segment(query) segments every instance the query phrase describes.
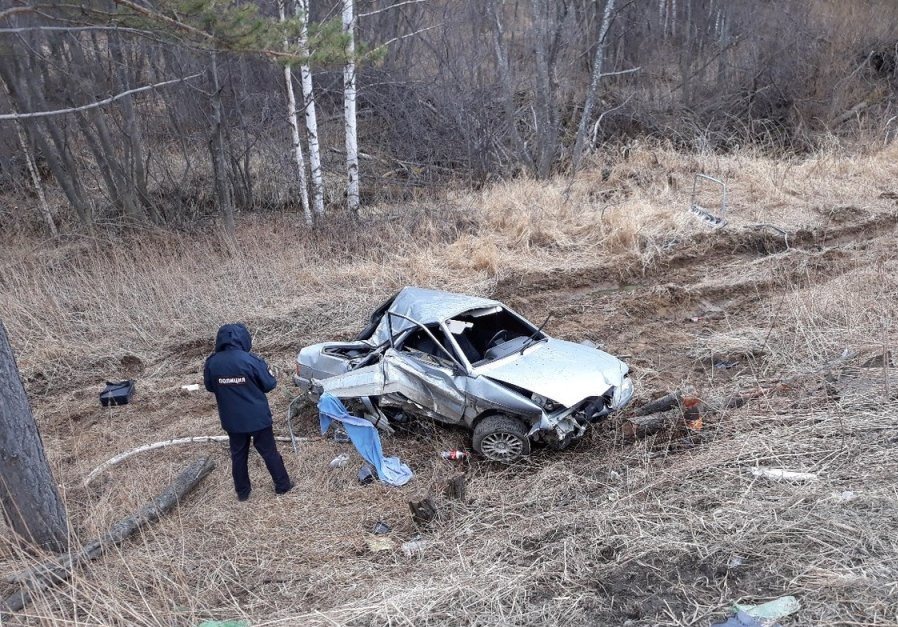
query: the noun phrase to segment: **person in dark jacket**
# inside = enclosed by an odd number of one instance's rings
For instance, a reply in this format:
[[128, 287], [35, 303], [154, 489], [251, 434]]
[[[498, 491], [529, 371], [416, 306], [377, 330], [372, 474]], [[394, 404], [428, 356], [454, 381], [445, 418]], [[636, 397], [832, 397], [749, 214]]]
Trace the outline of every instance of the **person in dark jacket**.
[[272, 428], [272, 415], [266, 394], [274, 389], [277, 383], [264, 360], [251, 352], [251, 335], [244, 324], [229, 324], [221, 327], [217, 333], [215, 351], [205, 362], [204, 381], [207, 390], [215, 394], [220, 419], [223, 429], [228, 433], [232, 463], [232, 473], [238, 500], [244, 501], [249, 498], [251, 487], [248, 469], [249, 449], [251, 442], [262, 457], [273, 480], [276, 494], [284, 494], [293, 487], [276, 445]]

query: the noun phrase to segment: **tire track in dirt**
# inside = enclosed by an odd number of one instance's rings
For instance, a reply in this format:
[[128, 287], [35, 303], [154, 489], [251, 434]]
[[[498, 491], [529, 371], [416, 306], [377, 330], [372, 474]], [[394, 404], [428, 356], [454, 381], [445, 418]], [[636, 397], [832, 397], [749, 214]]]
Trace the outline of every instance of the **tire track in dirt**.
[[699, 234], [673, 251], [646, 267], [640, 260], [632, 260], [626, 265], [597, 265], [568, 271], [560, 270], [516, 272], [502, 278], [497, 282], [494, 298], [508, 301], [525, 299], [529, 296], [561, 292], [570, 293], [584, 290], [609, 293], [624, 291], [633, 286], [640, 288], [647, 285], [647, 281], [674, 272], [718, 266], [725, 262], [730, 265], [737, 261], [744, 263], [748, 260], [775, 255], [791, 250], [817, 252], [851, 243], [863, 243], [879, 238], [898, 225], [898, 213], [885, 213], [868, 220], [831, 229], [821, 228], [797, 230], [784, 236], [767, 231], [720, 231]]
[[504, 279], [497, 288], [497, 297], [532, 319], [541, 318], [550, 310], [554, 314], [549, 333], [575, 341], [589, 338], [622, 357], [650, 378], [641, 382], [651, 389], [663, 390], [678, 386], [685, 380], [703, 381], [707, 374], [696, 373], [691, 353], [703, 335], [757, 326], [772, 301], [782, 298], [785, 292], [829, 281], [866, 263], [864, 251], [875, 246], [877, 254], [897, 248], [893, 230], [898, 221], [897, 215], [886, 215], [836, 229], [806, 230], [789, 235], [789, 247], [781, 236], [752, 232], [703, 234], [688, 249], [673, 252], [642, 272], [641, 267], [622, 272], [607, 266], [574, 269], [568, 272], [524, 273]]

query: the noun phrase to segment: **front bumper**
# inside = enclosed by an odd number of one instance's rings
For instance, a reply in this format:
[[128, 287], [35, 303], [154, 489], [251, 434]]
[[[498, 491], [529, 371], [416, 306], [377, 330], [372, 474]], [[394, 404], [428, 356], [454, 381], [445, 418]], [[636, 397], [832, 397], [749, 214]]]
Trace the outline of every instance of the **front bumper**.
[[623, 378], [620, 386], [611, 388], [611, 396], [598, 397], [591, 403], [584, 402], [569, 408], [550, 413], [543, 413], [541, 419], [534, 424], [528, 433], [531, 437], [540, 432], [547, 433], [554, 433], [560, 440], [572, 435], [578, 437], [583, 434], [588, 423], [594, 423], [611, 414], [624, 408], [632, 399], [634, 392], [634, 388], [631, 378], [628, 376]]

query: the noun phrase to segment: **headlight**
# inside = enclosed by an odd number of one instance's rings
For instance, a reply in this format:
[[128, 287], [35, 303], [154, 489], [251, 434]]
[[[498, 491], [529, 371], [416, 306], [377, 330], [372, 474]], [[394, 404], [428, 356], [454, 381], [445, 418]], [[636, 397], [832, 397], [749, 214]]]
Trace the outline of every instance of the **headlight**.
[[554, 412], [562, 408], [562, 405], [548, 399], [538, 394], [534, 393], [531, 398], [533, 402], [542, 408], [545, 412], [550, 413]]
[[632, 380], [629, 375], [629, 373], [625, 374], [619, 389], [615, 390], [613, 405], [615, 409], [620, 409], [629, 402], [633, 394], [634, 388]]

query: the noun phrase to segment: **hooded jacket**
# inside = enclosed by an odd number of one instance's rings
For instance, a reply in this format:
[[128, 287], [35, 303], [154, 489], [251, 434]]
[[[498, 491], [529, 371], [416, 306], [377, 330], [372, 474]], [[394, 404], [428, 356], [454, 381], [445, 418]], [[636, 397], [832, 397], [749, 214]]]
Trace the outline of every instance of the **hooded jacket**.
[[207, 390], [215, 394], [222, 428], [229, 433], [248, 433], [258, 431], [272, 426], [272, 416], [266, 394], [276, 388], [276, 379], [270, 374], [266, 361], [251, 353], [251, 337], [244, 324], [227, 324], [218, 329], [216, 340], [215, 353], [206, 360], [204, 370], [204, 383]]

